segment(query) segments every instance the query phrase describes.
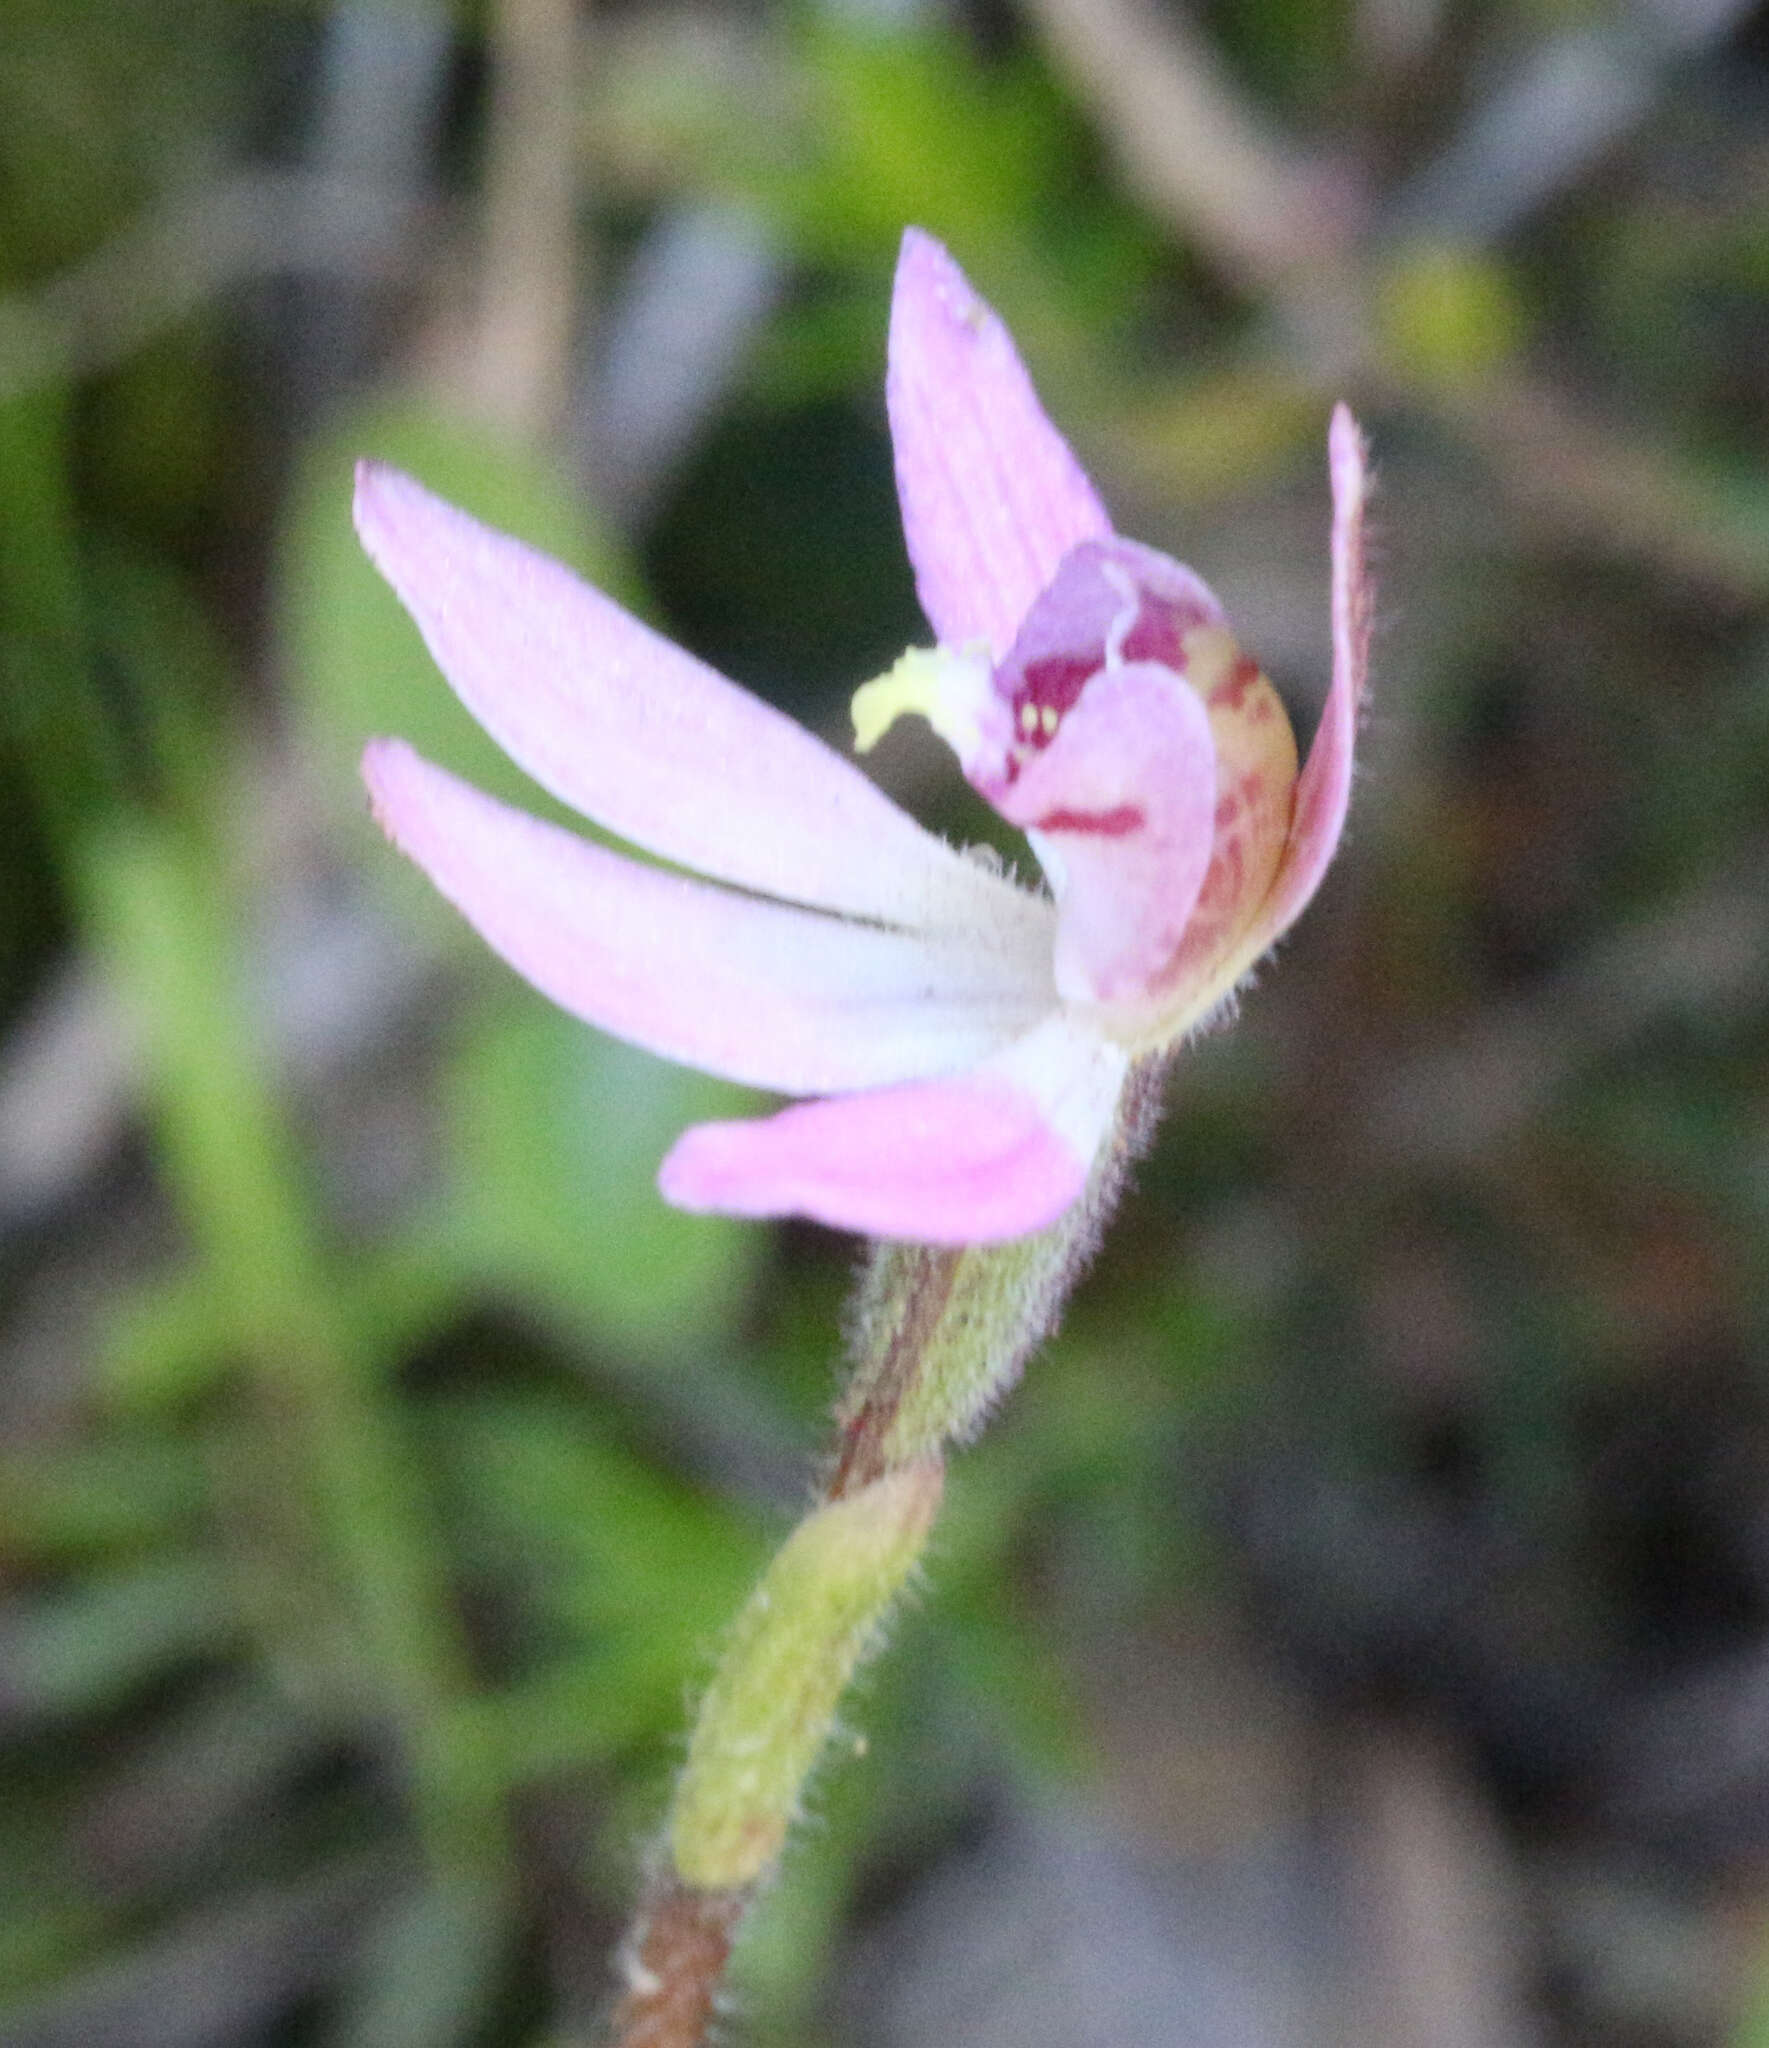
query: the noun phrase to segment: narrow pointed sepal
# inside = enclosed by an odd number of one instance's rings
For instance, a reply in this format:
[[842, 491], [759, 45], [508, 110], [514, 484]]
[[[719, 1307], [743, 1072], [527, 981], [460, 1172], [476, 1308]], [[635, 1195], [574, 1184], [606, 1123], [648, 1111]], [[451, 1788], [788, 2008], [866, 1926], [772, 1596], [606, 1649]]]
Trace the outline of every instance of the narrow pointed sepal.
[[999, 661], [1027, 613], [1073, 546], [1111, 534], [1111, 523], [1079, 463], [1044, 411], [1007, 330], [939, 242], [912, 227], [903, 236], [892, 305], [886, 390], [905, 536], [924, 610], [940, 641], [958, 650], [979, 642]]
[[647, 866], [500, 803], [420, 757], [401, 741], [376, 741], [365, 753], [363, 771], [381, 827], [514, 969], [567, 1011], [645, 1049], [722, 1076], [793, 1095], [874, 1087], [945, 1071], [1003, 1050], [1050, 1005], [1048, 908], [1026, 900], [1044, 926], [1027, 945], [1008, 932], [951, 934], [904, 932], [737, 893]]
[[847, 760], [811, 733], [648, 627], [562, 566], [448, 505], [396, 470], [365, 462], [358, 470], [354, 517], [364, 546], [416, 621], [436, 662], [464, 704], [513, 760], [559, 799], [622, 839], [695, 872], [777, 897], [896, 924], [952, 925], [1012, 912], [1002, 883], [915, 823]]
[[1363, 437], [1347, 406], [1336, 405], [1328, 434], [1332, 502], [1331, 567], [1332, 679], [1318, 729], [1298, 780], [1290, 828], [1278, 874], [1242, 954], [1249, 967], [1291, 926], [1313, 897], [1340, 843], [1349, 807], [1357, 726], [1366, 689], [1373, 608], [1372, 588], [1366, 561], [1365, 514], [1370, 492], [1370, 475]]

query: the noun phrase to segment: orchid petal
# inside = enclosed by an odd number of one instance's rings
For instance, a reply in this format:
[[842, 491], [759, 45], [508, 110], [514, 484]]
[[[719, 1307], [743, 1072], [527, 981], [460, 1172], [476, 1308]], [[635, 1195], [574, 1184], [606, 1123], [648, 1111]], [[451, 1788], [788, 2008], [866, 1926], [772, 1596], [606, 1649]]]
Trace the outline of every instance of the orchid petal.
[[847, 761], [788, 718], [733, 685], [549, 559], [463, 515], [396, 471], [367, 462], [359, 467], [354, 515], [363, 544], [419, 625], [432, 654], [469, 711], [523, 768], [557, 797], [623, 839], [707, 876], [785, 899], [906, 926], [954, 926], [1019, 916], [1024, 896], [917, 825]]
[[1008, 652], [1020, 623], [1071, 548], [1084, 540], [1110, 537], [1111, 524], [1083, 470], [1044, 412], [1006, 329], [938, 242], [912, 228], [904, 234], [892, 305], [886, 390], [905, 536], [923, 609], [940, 640], [957, 648], [982, 640], [997, 661]]
[[1187, 683], [1162, 664], [1136, 661], [1095, 675], [1043, 750], [1029, 755], [1015, 781], [992, 795], [1003, 815], [1026, 830], [1052, 869], [1058, 903], [1054, 977], [1063, 1000], [1106, 1007], [1143, 1005], [1176, 957], [1211, 863], [1217, 795], [1216, 751], [1206, 704]]
[[1129, 1062], [1123, 1050], [1059, 1012], [995, 1058], [955, 1076], [789, 1107], [770, 1118], [693, 1126], [681, 1136], [660, 1168], [659, 1186], [666, 1199], [681, 1208], [761, 1217], [795, 1215], [875, 1236], [948, 1244], [992, 1242], [1028, 1234], [1055, 1221], [1080, 1195], [1112, 1122]]
[[1181, 668], [1185, 635], [1199, 627], [1224, 625], [1224, 613], [1216, 596], [1194, 571], [1152, 547], [1117, 536], [1081, 543], [1069, 552], [1021, 622], [1008, 655], [997, 671], [996, 687], [1015, 701], [1031, 690], [1043, 695], [1038, 679], [1054, 665], [1086, 674], [1117, 660], [1153, 660]]
[[1371, 631], [1372, 591], [1365, 564], [1364, 513], [1371, 486], [1363, 438], [1347, 406], [1338, 404], [1331, 419], [1329, 445], [1333, 514], [1331, 553], [1332, 682], [1317, 731], [1298, 781], [1289, 833], [1274, 885], [1239, 951], [1236, 979], [1288, 930], [1314, 895], [1340, 841], [1349, 805], [1356, 729], [1365, 687]]
[[1262, 914], [1282, 864], [1295, 802], [1298, 757], [1289, 718], [1269, 681], [1224, 628], [1205, 628], [1186, 637], [1186, 677], [1207, 711], [1218, 774], [1211, 861], [1182, 941], [1160, 983], [1159, 1028], [1164, 1039], [1178, 1038], [1217, 1008], [1245, 971], [1246, 937]]
[[735, 893], [645, 866], [501, 804], [423, 760], [402, 742], [380, 741], [365, 752], [364, 772], [381, 826], [506, 961], [561, 1008], [658, 1054], [715, 1074], [793, 1094], [865, 1088], [951, 1071], [1003, 1048], [1051, 1005], [1049, 907], [1027, 898], [1043, 941], [1026, 942], [1018, 926], [974, 929], [961, 936], [905, 933]]

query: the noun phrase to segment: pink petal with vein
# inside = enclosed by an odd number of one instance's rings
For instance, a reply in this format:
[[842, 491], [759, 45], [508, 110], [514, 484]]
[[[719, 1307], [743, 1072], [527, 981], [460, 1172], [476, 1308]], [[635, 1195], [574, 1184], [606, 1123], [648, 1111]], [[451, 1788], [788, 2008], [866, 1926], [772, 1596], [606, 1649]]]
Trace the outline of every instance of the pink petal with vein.
[[1150, 995], [1180, 948], [1212, 858], [1217, 790], [1216, 751], [1206, 707], [1196, 692], [1163, 665], [1135, 662], [1094, 676], [1047, 747], [1029, 758], [1015, 781], [994, 797], [1002, 814], [1027, 831], [1053, 870], [1058, 906], [1055, 969], [1057, 988], [1066, 1001], [1107, 1006], [1135, 1004]]
[[553, 794], [617, 835], [683, 866], [769, 895], [901, 924], [957, 924], [1016, 915], [1015, 891], [919, 827], [848, 762], [812, 735], [644, 625], [557, 563], [448, 506], [396, 471], [367, 462], [359, 467], [355, 511], [362, 543], [417, 621], [432, 654], [466, 706], [510, 755]]
[[1111, 523], [1074, 455], [1043, 411], [1007, 330], [938, 242], [913, 227], [904, 234], [892, 305], [886, 392], [905, 535], [923, 608], [940, 641], [959, 648], [981, 639], [997, 661], [1005, 655], [1023, 618], [1076, 543], [1111, 535]]
[[1333, 498], [1331, 557], [1332, 682], [1319, 727], [1298, 780], [1291, 826], [1277, 878], [1243, 948], [1242, 968], [1250, 966], [1288, 929], [1313, 896], [1337, 848], [1348, 812], [1356, 731], [1366, 684], [1373, 600], [1365, 559], [1364, 516], [1370, 485], [1365, 445], [1353, 416], [1342, 402], [1334, 408], [1329, 435], [1330, 478]]
[[970, 1076], [795, 1105], [767, 1119], [694, 1126], [677, 1141], [659, 1174], [660, 1192], [678, 1208], [758, 1217], [800, 1216], [870, 1236], [934, 1243], [982, 1243], [1024, 1235], [1052, 1222], [1077, 1199], [1085, 1184], [1088, 1167], [1049, 1129], [1032, 1100], [991, 1076]]
[[953, 1077], [789, 1107], [770, 1118], [695, 1126], [683, 1134], [663, 1163], [658, 1183], [665, 1198], [680, 1208], [754, 1216], [797, 1215], [873, 1236], [946, 1244], [993, 1242], [1029, 1234], [1055, 1221], [1083, 1192], [1095, 1154], [1110, 1128], [1127, 1063], [1117, 1049], [1077, 1032], [1067, 1019], [1053, 1018], [993, 1063]]
[[423, 760], [401, 741], [379, 741], [369, 747], [362, 766], [381, 826], [516, 972], [573, 1014], [665, 1057], [731, 1078], [793, 1094], [876, 1086], [953, 1069], [1000, 1050], [1050, 1008], [1049, 912], [1045, 905], [1042, 949], [982, 930], [954, 936], [903, 933], [742, 895], [639, 864], [497, 802]]
[[[1040, 701], [1072, 701], [1082, 680], [1112, 659], [1154, 661], [1183, 670], [1185, 635], [1198, 626], [1223, 624], [1222, 606], [1197, 573], [1155, 549], [1120, 537], [1082, 543], [1068, 553], [1021, 623], [1009, 653], [995, 673], [996, 689], [1015, 704], [1029, 695]], [[1074, 686], [1065, 692], [1059, 680], [1068, 671]]]

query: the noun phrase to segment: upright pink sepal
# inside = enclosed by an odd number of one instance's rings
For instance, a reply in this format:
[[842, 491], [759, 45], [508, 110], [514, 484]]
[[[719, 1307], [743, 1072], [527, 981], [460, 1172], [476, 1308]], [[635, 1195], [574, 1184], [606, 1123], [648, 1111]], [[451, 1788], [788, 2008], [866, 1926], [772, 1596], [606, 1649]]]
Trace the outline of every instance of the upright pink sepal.
[[1007, 330], [937, 241], [913, 227], [904, 234], [892, 305], [886, 390], [905, 535], [923, 608], [941, 643], [960, 648], [982, 640], [997, 661], [1006, 654], [1022, 621], [1071, 548], [1084, 540], [1109, 538], [1111, 523], [1073, 453], [1044, 413]]
[[1243, 963], [1250, 967], [1291, 925], [1312, 898], [1339, 844], [1349, 807], [1356, 730], [1366, 684], [1372, 617], [1372, 593], [1365, 560], [1364, 514], [1371, 486], [1363, 437], [1349, 409], [1340, 402], [1332, 415], [1329, 437], [1330, 478], [1333, 503], [1331, 565], [1332, 681], [1316, 735], [1298, 779], [1289, 833], [1273, 888], [1248, 934]]

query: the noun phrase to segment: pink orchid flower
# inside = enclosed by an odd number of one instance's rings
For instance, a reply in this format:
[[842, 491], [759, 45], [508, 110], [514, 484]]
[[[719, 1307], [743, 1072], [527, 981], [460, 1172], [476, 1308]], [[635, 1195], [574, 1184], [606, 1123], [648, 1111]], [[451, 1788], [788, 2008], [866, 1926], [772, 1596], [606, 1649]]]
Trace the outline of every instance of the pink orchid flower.
[[767, 1117], [691, 1127], [662, 1162], [660, 1190], [679, 1207], [760, 1216], [797, 1214], [878, 1236], [954, 1244], [1010, 1239], [1050, 1224], [1083, 1192], [1134, 1060], [1172, 1046], [1218, 1011], [1313, 895], [1343, 829], [1369, 631], [1361, 524], [1368, 480], [1359, 432], [1343, 406], [1331, 420], [1333, 680], [1318, 732], [1301, 772], [1286, 713], [1200, 578], [1157, 552], [1119, 537], [1069, 448], [1043, 413], [1007, 331], [937, 242], [913, 229], [904, 238], [890, 325], [887, 397], [906, 540], [938, 649], [912, 652], [854, 699], [862, 750], [903, 711], [927, 716], [979, 791], [1031, 840], [1050, 887], [1038, 893], [924, 831], [844, 758], [544, 557], [479, 525], [395, 472], [366, 463], [358, 473], [356, 527], [466, 707], [536, 782], [613, 834], [687, 874], [635, 861], [500, 804], [388, 739], [370, 744], [363, 767], [381, 825], [508, 963], [567, 1011], [667, 1058], [803, 1100]]

